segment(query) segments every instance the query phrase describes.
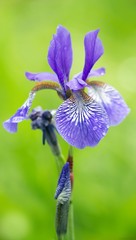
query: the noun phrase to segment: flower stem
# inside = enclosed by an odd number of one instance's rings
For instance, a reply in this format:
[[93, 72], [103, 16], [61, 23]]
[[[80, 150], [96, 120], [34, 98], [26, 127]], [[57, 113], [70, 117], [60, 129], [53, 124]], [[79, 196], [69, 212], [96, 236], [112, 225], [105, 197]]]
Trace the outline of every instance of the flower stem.
[[65, 235], [60, 235], [62, 236], [58, 236], [58, 240], [68, 240], [67, 236]]
[[57, 156], [55, 156], [55, 158], [58, 171], [58, 173], [59, 175], [61, 171], [64, 164], [65, 163], [64, 158], [62, 154], [61, 154]]
[[67, 236], [68, 234], [68, 240], [74, 240], [75, 239], [74, 234], [74, 220], [73, 207], [73, 203], [71, 198], [70, 205], [69, 213], [68, 226], [68, 231]]
[[[67, 239], [69, 240], [73, 240], [75, 239], [74, 230], [74, 219], [73, 206], [72, 193], [71, 196], [69, 207], [68, 225], [67, 234]], [[70, 172], [71, 186], [73, 192], [74, 173], [73, 175], [73, 149], [71, 145], [69, 148], [69, 152], [67, 161], [69, 162], [70, 166]]]

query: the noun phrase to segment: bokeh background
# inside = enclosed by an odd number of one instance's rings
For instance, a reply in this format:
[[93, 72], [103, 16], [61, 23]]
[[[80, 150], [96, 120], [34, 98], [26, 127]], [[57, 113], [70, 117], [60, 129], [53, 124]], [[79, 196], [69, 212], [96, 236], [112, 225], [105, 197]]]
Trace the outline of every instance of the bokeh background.
[[[106, 66], [107, 74], [100, 79], [116, 87], [123, 96], [132, 111], [122, 124], [111, 128], [106, 136], [97, 147], [82, 150], [74, 149], [74, 170], [75, 178], [73, 198], [74, 206], [75, 240], [136, 240], [136, 234], [136, 121], [136, 0], [130, 0], [74, 0], [36, 0], [0, 0], [0, 124], [0, 221], [0, 240], [52, 240], [56, 239], [54, 225], [56, 203], [54, 197], [58, 177], [55, 162], [48, 146], [41, 146], [41, 131], [31, 131], [30, 121], [20, 123], [18, 134], [9, 134], [2, 128], [2, 122], [9, 117], [22, 105], [34, 83], [25, 80], [24, 71], [51, 71], [46, 59], [49, 43], [58, 24], [62, 24], [71, 32], [74, 54], [74, 58], [71, 76], [81, 70], [84, 62], [84, 54], [83, 41], [85, 33], [94, 29], [100, 28], [99, 36], [103, 43], [106, 52], [94, 67]], [[32, 107], [40, 105], [45, 109], [52, 109], [57, 108], [61, 101], [53, 91], [46, 90], [38, 93]], [[59, 137], [64, 156], [67, 157], [68, 145]]]

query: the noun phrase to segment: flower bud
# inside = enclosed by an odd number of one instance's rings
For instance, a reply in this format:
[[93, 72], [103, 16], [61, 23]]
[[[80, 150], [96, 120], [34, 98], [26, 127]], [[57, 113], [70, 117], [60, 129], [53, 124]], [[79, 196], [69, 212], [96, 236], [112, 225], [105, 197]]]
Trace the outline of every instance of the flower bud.
[[67, 233], [68, 214], [70, 205], [71, 188], [70, 171], [70, 167], [68, 161], [63, 167], [63, 168], [61, 172], [60, 177], [58, 181], [58, 185], [56, 190], [55, 197], [57, 200], [56, 218], [56, 231], [58, 235], [59, 236]]

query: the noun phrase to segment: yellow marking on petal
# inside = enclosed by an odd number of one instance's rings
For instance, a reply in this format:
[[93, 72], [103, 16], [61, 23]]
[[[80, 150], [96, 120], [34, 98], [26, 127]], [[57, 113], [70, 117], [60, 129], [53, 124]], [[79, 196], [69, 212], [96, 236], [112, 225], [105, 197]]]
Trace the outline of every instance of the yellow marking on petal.
[[40, 82], [35, 85], [32, 89], [32, 92], [36, 92], [40, 90], [47, 89], [52, 89], [57, 91], [58, 92], [62, 91], [61, 90], [61, 88], [59, 84], [55, 82], [48, 82], [50, 81], [46, 82], [47, 81], [43, 82]]
[[82, 88], [82, 90], [74, 92], [70, 98], [70, 100], [74, 102], [75, 101], [79, 100], [80, 101], [88, 102], [92, 100], [92, 99]]
[[90, 81], [92, 82], [87, 82], [87, 84], [91, 86], [91, 85], [95, 85], [99, 87], [103, 87], [106, 83], [99, 81]]

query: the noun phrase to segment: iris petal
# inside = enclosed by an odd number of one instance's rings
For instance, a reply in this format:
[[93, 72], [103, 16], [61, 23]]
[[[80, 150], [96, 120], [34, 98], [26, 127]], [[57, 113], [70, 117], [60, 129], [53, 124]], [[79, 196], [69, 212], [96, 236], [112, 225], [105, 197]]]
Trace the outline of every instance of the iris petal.
[[81, 149], [87, 146], [91, 146], [92, 147], [98, 144], [99, 141], [104, 137], [108, 130], [108, 128], [109, 120], [107, 114], [102, 106], [91, 98], [85, 93], [77, 92], [63, 103], [58, 109], [56, 113], [56, 126], [58, 131], [67, 142], [73, 146], [74, 146]]
[[95, 31], [90, 32], [86, 34], [84, 41], [85, 51], [85, 63], [83, 71], [82, 79], [85, 81], [87, 79], [88, 75], [96, 61], [100, 58], [104, 51], [103, 48], [102, 44], [99, 38], [97, 38], [97, 37], [99, 30], [95, 30]]
[[66, 84], [70, 89], [75, 91], [78, 90], [82, 89], [87, 86], [87, 83], [81, 79], [79, 78], [74, 78], [71, 80]]
[[30, 92], [29, 96], [27, 100], [25, 102], [17, 111], [10, 119], [6, 120], [3, 124], [4, 127], [8, 132], [13, 133], [17, 131], [18, 123], [26, 119], [27, 119], [27, 115], [30, 108], [33, 100], [35, 96], [35, 93], [34, 92]]
[[13, 123], [10, 119], [6, 121], [3, 123], [4, 128], [9, 132], [12, 133], [17, 132], [17, 123]]
[[90, 82], [90, 84], [91, 87], [88, 89], [88, 92], [89, 96], [93, 97], [97, 102], [102, 104], [106, 111], [108, 115], [110, 121], [110, 125], [116, 125], [123, 121], [123, 120], [128, 114], [130, 110], [124, 100], [120, 94], [116, 89], [109, 85], [102, 82], [94, 81]]
[[99, 76], [103, 76], [105, 73], [105, 68], [98, 68], [100, 69], [92, 70], [90, 71], [88, 75], [88, 78], [94, 77], [97, 76], [95, 77]]
[[41, 82], [39, 81], [49, 80], [57, 82], [59, 82], [58, 79], [57, 75], [55, 74], [45, 72], [37, 73], [26, 72], [25, 75], [28, 80], [37, 81]]
[[[72, 80], [71, 80], [66, 84], [70, 89], [75, 91], [83, 89], [85, 86], [86, 88], [88, 84], [83, 80], [81, 79], [82, 75], [82, 72], [79, 73], [75, 75], [74, 76]], [[92, 69], [88, 75], [88, 78], [97, 76], [101, 76], [105, 74], [105, 68], [98, 68], [100, 69], [93, 70]]]
[[60, 26], [57, 28], [57, 32], [55, 36], [54, 34], [52, 41], [51, 41], [48, 53], [48, 62], [51, 67], [53, 70], [57, 75], [60, 83], [64, 90], [65, 88], [65, 82], [67, 82], [69, 77], [69, 73], [71, 68], [72, 62], [72, 47], [70, 33], [64, 27]]

